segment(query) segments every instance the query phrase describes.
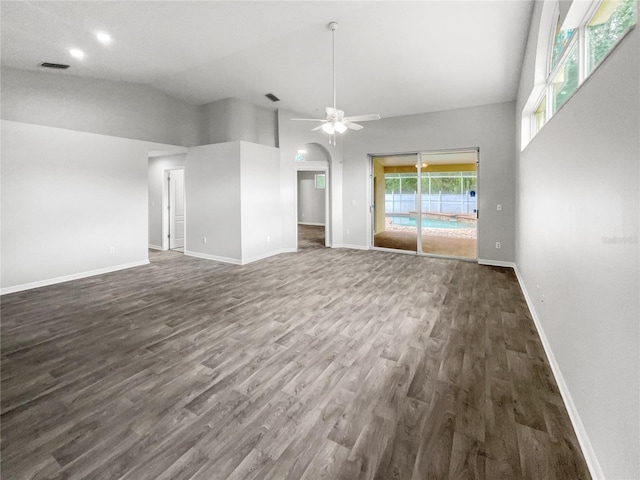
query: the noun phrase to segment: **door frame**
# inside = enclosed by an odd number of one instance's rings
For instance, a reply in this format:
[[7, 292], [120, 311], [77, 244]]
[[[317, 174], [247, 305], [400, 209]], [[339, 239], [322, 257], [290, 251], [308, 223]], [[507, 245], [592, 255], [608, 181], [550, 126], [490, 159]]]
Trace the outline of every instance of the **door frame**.
[[325, 231], [325, 247], [331, 247], [331, 222], [330, 199], [331, 185], [330, 166], [328, 161], [326, 165], [296, 165], [295, 174], [296, 177], [295, 182], [295, 200], [296, 244], [296, 251], [298, 247], [298, 205], [299, 201], [298, 182], [298, 173], [302, 172], [325, 173], [325, 191], [324, 195], [325, 211], [324, 225]]
[[[368, 241], [368, 248], [374, 250], [442, 258], [449, 258], [478, 263], [479, 256], [480, 230], [480, 223], [479, 204], [476, 199], [476, 211], [477, 215], [476, 224], [476, 235], [475, 258], [470, 258], [444, 255], [440, 255], [422, 252], [422, 238], [416, 231], [417, 239], [417, 251], [403, 250], [399, 250], [374, 246], [374, 217], [376, 213], [375, 199], [373, 195], [374, 169], [373, 165], [374, 157], [385, 156], [402, 156], [415, 155], [419, 164], [418, 173], [422, 164], [422, 154], [453, 153], [453, 152], [472, 151], [476, 151], [476, 196], [480, 190], [480, 147], [470, 147], [464, 148], [460, 148], [442, 149], [433, 150], [423, 149], [425, 150], [385, 153], [372, 153], [368, 154], [367, 168], [368, 172], [367, 192], [369, 204], [369, 212], [366, 223], [369, 232]], [[417, 182], [417, 195], [419, 195], [420, 201], [417, 210], [417, 214], [421, 215], [422, 206], [421, 197], [421, 182]]]
[[[185, 166], [181, 167], [171, 168], [163, 170], [162, 206], [162, 250], [165, 251], [169, 250], [169, 236], [170, 220], [169, 201], [170, 197], [169, 184], [169, 175], [171, 171], [176, 171], [180, 170], [185, 171]], [[185, 244], [184, 249], [186, 252], [187, 236], [187, 214], [186, 203], [187, 201], [186, 188], [183, 189], [184, 195], [183, 201], [185, 209], [184, 222], [184, 242]]]

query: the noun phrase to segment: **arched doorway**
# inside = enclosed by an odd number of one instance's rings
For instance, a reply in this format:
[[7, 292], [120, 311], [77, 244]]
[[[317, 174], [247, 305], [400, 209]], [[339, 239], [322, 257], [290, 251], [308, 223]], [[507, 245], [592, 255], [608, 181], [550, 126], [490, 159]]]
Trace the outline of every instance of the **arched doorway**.
[[299, 147], [296, 153], [295, 163], [296, 167], [296, 203], [297, 249], [319, 247], [331, 247], [331, 210], [330, 206], [331, 178], [331, 155], [325, 147], [316, 143], [308, 143]]

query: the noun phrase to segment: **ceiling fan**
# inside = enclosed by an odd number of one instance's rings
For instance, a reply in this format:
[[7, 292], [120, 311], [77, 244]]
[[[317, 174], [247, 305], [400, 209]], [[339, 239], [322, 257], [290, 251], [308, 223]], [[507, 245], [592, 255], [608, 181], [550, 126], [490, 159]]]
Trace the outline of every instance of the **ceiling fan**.
[[328, 24], [328, 28], [332, 31], [333, 61], [333, 107], [325, 107], [326, 119], [308, 118], [294, 118], [290, 120], [320, 122], [322, 124], [312, 129], [312, 131], [322, 130], [330, 135], [335, 146], [335, 133], [341, 134], [348, 130], [360, 130], [364, 127], [354, 122], [360, 122], [376, 120], [381, 118], [379, 114], [374, 114], [360, 115], [345, 117], [343, 111], [336, 108], [336, 85], [335, 62], [335, 32], [338, 27], [338, 23], [332, 22]]

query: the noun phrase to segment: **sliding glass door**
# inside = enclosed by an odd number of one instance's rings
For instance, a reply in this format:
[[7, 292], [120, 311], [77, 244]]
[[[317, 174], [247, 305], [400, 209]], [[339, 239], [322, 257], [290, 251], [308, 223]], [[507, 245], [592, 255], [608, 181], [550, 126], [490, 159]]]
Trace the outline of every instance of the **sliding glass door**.
[[445, 152], [373, 157], [374, 196], [373, 243], [375, 247], [420, 253], [472, 259], [477, 258], [476, 248], [477, 198], [477, 150]]
[[419, 208], [418, 195], [418, 181], [415, 167], [417, 155], [406, 155], [383, 157], [373, 157], [373, 165], [374, 217], [373, 246], [380, 248], [414, 252], [418, 251], [417, 207]]

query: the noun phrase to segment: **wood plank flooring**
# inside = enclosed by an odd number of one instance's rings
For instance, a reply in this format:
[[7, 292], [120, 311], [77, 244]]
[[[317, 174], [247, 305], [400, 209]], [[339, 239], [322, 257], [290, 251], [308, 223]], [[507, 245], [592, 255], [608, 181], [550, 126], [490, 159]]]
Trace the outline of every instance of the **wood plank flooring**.
[[381, 252], [306, 247], [297, 253], [280, 255], [244, 266], [234, 266], [173, 254], [153, 253], [151, 265], [2, 297], [1, 413], [2, 431], [1, 465], [3, 479], [398, 479], [589, 479], [582, 454], [513, 272], [472, 263]]

